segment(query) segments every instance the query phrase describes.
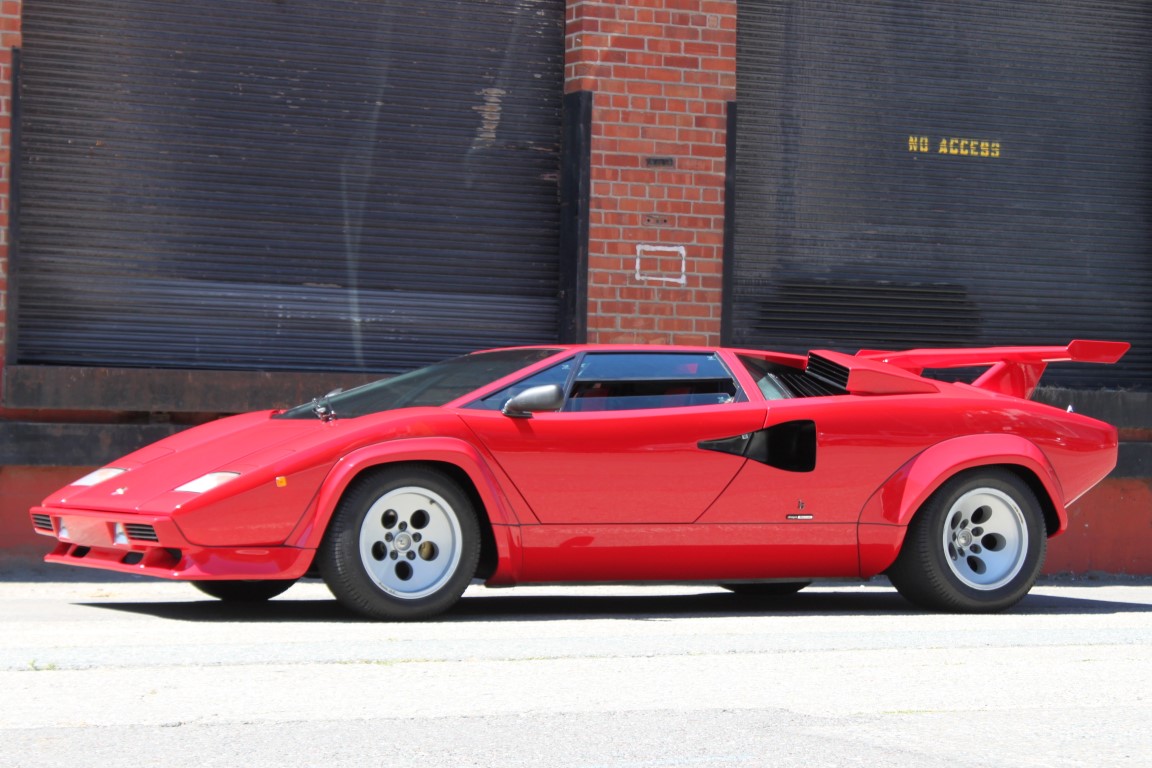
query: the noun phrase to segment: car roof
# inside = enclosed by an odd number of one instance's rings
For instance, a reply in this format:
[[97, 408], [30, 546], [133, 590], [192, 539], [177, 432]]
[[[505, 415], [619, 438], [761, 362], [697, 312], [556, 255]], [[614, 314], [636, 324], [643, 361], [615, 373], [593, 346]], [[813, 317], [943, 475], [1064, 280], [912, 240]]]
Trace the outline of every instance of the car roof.
[[521, 349], [552, 349], [558, 352], [595, 351], [620, 352], [686, 352], [690, 353], [727, 352], [756, 355], [773, 354], [796, 354], [771, 350], [738, 348], [715, 345], [697, 345], [651, 344], [637, 342], [633, 343], [599, 343], [527, 345], [478, 350], [472, 354], [487, 352]]

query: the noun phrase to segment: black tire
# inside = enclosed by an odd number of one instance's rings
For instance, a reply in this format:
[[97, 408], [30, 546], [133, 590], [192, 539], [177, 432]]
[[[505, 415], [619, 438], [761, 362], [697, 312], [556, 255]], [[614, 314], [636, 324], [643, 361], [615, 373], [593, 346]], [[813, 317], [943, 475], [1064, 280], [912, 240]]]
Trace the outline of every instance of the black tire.
[[192, 585], [203, 593], [226, 602], [263, 602], [280, 595], [297, 582], [293, 579], [286, 580], [203, 580], [193, 581]]
[[810, 580], [798, 582], [772, 582], [750, 583], [725, 583], [718, 585], [740, 596], [757, 597], [783, 597], [795, 594], [811, 584]]
[[479, 559], [481, 538], [477, 515], [467, 494], [446, 474], [434, 468], [400, 466], [383, 470], [354, 481], [337, 507], [317, 556], [320, 574], [341, 604], [369, 618], [384, 620], [417, 620], [431, 617], [452, 608], [473, 578]]
[[1005, 469], [992, 468], [967, 472], [950, 479], [928, 499], [911, 521], [900, 554], [886, 573], [900, 594], [915, 604], [933, 610], [960, 612], [993, 612], [1007, 609], [1022, 599], [1035, 583], [1046, 553], [1047, 533], [1040, 504], [1031, 488], [1017, 475]]

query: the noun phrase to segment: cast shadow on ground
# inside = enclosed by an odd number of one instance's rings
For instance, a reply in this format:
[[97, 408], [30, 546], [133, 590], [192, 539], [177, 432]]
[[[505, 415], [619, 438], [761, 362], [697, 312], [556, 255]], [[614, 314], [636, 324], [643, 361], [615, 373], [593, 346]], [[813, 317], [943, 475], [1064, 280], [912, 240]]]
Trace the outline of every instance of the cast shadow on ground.
[[[868, 616], [922, 612], [889, 589], [855, 590], [816, 591], [779, 598], [739, 596], [722, 592], [676, 595], [574, 596], [498, 594], [463, 598], [451, 611], [432, 620], [438, 622], [591, 620], [651, 620], [700, 617], [819, 616], [823, 615]], [[228, 603], [210, 599], [174, 602], [96, 602], [80, 604], [110, 610], [130, 612], [178, 621], [269, 623], [296, 622], [359, 622], [368, 621], [330, 600], [304, 600], [278, 599], [262, 603]], [[1015, 614], [1048, 615], [1108, 614], [1152, 611], [1152, 605], [1047, 594], [1031, 594], [1009, 612]]]

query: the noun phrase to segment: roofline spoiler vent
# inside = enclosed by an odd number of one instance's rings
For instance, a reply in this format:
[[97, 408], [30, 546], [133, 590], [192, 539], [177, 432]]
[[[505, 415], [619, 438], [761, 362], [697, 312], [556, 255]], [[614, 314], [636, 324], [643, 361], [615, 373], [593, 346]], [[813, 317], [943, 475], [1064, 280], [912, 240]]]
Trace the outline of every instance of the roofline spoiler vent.
[[939, 388], [936, 384], [917, 375], [876, 361], [827, 350], [810, 352], [805, 372], [809, 376], [835, 388], [836, 392], [864, 395], [924, 394], [938, 392]]

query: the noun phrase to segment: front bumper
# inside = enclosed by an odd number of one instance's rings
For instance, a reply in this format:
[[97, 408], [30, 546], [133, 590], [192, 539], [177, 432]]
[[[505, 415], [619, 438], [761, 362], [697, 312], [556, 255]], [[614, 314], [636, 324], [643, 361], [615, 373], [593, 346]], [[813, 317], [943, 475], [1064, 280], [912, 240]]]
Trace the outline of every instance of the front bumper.
[[34, 530], [57, 541], [55, 548], [43, 559], [48, 562], [179, 580], [227, 580], [294, 579], [302, 577], [311, 565], [316, 550], [277, 546], [203, 547], [188, 542], [170, 518], [144, 515], [131, 515], [35, 507], [30, 512]]

